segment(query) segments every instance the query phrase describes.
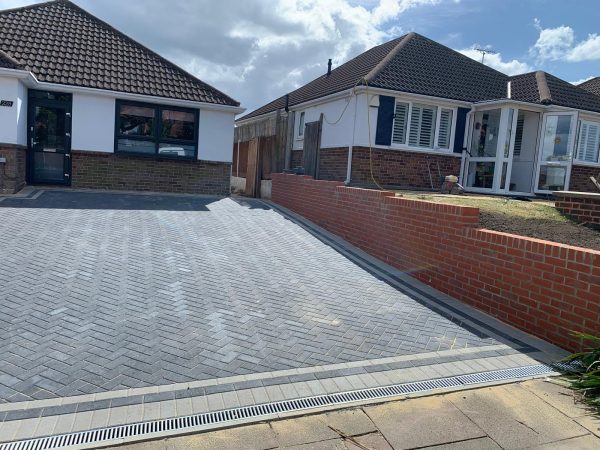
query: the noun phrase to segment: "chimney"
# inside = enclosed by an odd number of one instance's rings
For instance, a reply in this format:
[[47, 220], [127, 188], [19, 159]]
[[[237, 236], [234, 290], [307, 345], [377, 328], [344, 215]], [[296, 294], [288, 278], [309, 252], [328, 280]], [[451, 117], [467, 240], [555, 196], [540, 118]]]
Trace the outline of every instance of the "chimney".
[[327, 75], [328, 77], [331, 73], [332, 63], [332, 59], [329, 59], [328, 62], [328, 68]]

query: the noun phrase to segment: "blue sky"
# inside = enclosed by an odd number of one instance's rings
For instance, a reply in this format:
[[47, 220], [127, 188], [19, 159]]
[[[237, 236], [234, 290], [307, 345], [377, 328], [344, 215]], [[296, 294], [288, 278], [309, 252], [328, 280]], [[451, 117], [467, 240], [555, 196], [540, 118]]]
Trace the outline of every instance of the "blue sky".
[[[243, 0], [73, 0], [77, 4], [211, 84], [237, 99], [250, 111], [300, 86], [325, 72], [328, 58], [338, 65], [371, 47], [410, 31], [418, 32], [478, 60], [482, 57], [473, 47], [489, 47], [499, 53], [486, 56], [486, 64], [509, 74], [542, 69], [573, 83], [600, 75], [600, 37], [596, 33], [600, 28], [599, 0]], [[36, 0], [0, 0], [0, 9], [31, 4]]]

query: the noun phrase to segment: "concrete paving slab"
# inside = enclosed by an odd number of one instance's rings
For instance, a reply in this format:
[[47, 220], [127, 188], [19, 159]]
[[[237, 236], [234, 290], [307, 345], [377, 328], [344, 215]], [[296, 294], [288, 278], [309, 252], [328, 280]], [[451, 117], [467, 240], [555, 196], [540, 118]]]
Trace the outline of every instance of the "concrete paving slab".
[[165, 450], [187, 449], [202, 450], [226, 450], [237, 449], [260, 450], [275, 448], [278, 444], [273, 431], [268, 424], [258, 424], [238, 428], [226, 429], [203, 435], [195, 435], [179, 437], [167, 440]]
[[503, 450], [493, 440], [488, 437], [483, 438], [479, 438], [470, 440], [451, 443], [428, 447], [426, 448], [429, 450]]
[[600, 418], [597, 414], [593, 415], [589, 414], [591, 415], [587, 415], [575, 418], [575, 421], [580, 425], [585, 428], [589, 431], [596, 436], [600, 438]]
[[384, 437], [379, 433], [373, 433], [365, 435], [354, 437], [354, 441], [358, 442], [361, 446], [357, 445], [351, 440], [345, 440], [345, 445], [348, 450], [364, 450], [365, 447], [371, 450], [394, 450]]
[[296, 445], [307, 444], [339, 438], [340, 436], [332, 430], [317, 416], [308, 416], [295, 419], [284, 420], [271, 423], [272, 428], [276, 435], [277, 441], [281, 447], [290, 447]]
[[376, 432], [377, 428], [363, 410], [359, 409], [352, 410], [345, 410], [328, 413], [318, 416], [325, 425], [333, 428], [348, 436], [356, 436]]
[[449, 400], [503, 448], [507, 449], [528, 447], [584, 435], [588, 433], [586, 429], [580, 426], [556, 409], [543, 401], [530, 391], [518, 385], [494, 387], [476, 390], [453, 393], [445, 396]]
[[597, 438], [589, 435], [588, 436], [584, 436], [541, 445], [542, 446], [531, 447], [531, 450], [600, 450], [600, 443]]
[[542, 382], [537, 381], [528, 381], [520, 384], [521, 386], [533, 393], [543, 400], [569, 417], [577, 417], [582, 415], [581, 403], [577, 403], [574, 391], [563, 385], [559, 384], [559, 380], [554, 380]]
[[342, 450], [346, 450], [347, 448], [343, 441], [340, 439], [334, 439], [332, 440], [328, 440], [317, 442], [286, 447], [281, 447], [281, 450]]
[[363, 409], [395, 450], [423, 447], [487, 436], [484, 432], [451, 403], [440, 396], [434, 396], [412, 401], [395, 402], [373, 407], [367, 407]]

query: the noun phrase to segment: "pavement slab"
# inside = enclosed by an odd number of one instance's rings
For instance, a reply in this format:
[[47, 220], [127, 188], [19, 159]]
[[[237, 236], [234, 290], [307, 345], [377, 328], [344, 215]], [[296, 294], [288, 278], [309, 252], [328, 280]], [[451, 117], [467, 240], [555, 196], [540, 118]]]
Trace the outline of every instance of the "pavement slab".
[[547, 403], [542, 401], [530, 391], [518, 385], [509, 386], [501, 386], [493, 387], [477, 390], [460, 392], [449, 394], [446, 398], [503, 448], [508, 449], [524, 448], [585, 435], [588, 431]]
[[386, 439], [396, 450], [437, 445], [449, 442], [462, 441], [486, 436], [485, 432], [480, 428], [449, 401], [440, 396], [422, 398], [415, 402], [409, 401], [388, 403], [380, 406], [366, 407], [365, 411]]

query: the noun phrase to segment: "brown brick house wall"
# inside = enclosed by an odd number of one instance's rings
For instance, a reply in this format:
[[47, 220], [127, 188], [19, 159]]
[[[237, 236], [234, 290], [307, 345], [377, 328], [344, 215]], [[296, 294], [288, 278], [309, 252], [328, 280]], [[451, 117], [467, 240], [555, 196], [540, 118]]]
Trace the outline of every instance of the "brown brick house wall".
[[6, 159], [6, 163], [0, 163], [0, 194], [12, 194], [17, 192], [26, 184], [26, 158], [27, 152], [26, 147], [12, 144], [4, 144], [0, 143], [0, 157]]
[[[432, 183], [436, 190], [441, 184], [439, 173], [444, 177], [449, 174], [459, 176], [460, 170], [461, 158], [456, 156], [383, 149], [372, 149], [372, 156], [373, 174], [377, 183], [384, 185], [412, 188], [432, 189]], [[361, 147], [354, 147], [353, 151], [351, 183], [359, 183], [373, 184], [371, 173], [369, 148]]]
[[348, 151], [348, 147], [340, 147], [336, 148], [321, 148], [319, 152], [319, 179], [335, 181], [343, 181], [346, 179], [347, 171]]
[[299, 167], [303, 167], [303, 150], [292, 150], [291, 161], [291, 168], [293, 169]]
[[569, 191], [600, 193], [600, 190], [594, 185], [590, 179], [590, 176], [594, 176], [600, 183], [600, 167], [582, 166], [572, 165], [569, 187]]
[[165, 192], [222, 195], [229, 195], [231, 163], [219, 162], [174, 160], [135, 156], [117, 155], [113, 153], [107, 153], [72, 151], [72, 186], [76, 188]]

